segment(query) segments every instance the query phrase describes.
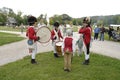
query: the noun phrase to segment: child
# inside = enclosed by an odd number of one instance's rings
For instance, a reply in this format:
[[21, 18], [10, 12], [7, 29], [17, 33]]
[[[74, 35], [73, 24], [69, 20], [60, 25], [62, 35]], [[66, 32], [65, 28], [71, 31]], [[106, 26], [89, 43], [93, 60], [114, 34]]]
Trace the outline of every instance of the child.
[[57, 22], [54, 23], [54, 28], [51, 32], [51, 38], [53, 46], [54, 55], [55, 57], [59, 57], [57, 52], [56, 49], [56, 45], [55, 47], [56, 42], [59, 42], [61, 38], [62, 40], [63, 38], [61, 34], [61, 31], [59, 29], [59, 23]]
[[28, 18], [28, 22], [29, 26], [27, 30], [26, 35], [28, 38], [29, 54], [30, 53], [32, 53], [31, 59], [32, 57], [31, 62], [32, 64], [36, 64], [37, 62], [35, 60], [35, 55], [37, 52], [37, 42], [35, 41], [39, 40], [39, 37], [36, 36], [35, 28], [34, 28], [36, 25], [37, 19], [35, 17], [31, 16], [29, 17]]
[[75, 46], [72, 35], [73, 35], [72, 30], [70, 29], [67, 30], [67, 35], [63, 41], [62, 50], [63, 48], [64, 56], [64, 71], [69, 71], [67, 72], [71, 71], [71, 60], [73, 52], [75, 52]]
[[76, 41], [76, 45], [78, 45], [78, 56], [81, 56], [82, 55], [83, 43], [83, 34], [80, 34], [80, 36], [78, 40]]

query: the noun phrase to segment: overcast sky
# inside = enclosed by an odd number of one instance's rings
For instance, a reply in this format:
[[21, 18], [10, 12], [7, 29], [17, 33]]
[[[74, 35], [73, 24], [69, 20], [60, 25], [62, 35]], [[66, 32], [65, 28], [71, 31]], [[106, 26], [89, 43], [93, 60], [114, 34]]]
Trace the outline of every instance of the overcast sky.
[[88, 16], [103, 15], [109, 15], [120, 14], [120, 0], [0, 0], [0, 8], [5, 7], [11, 8], [16, 14], [19, 11], [24, 12], [22, 13], [28, 15], [30, 14], [37, 17], [41, 14], [46, 14], [50, 17], [56, 14], [58, 14], [59, 15], [64, 13], [69, 15], [70, 16], [75, 18], [80, 17]]

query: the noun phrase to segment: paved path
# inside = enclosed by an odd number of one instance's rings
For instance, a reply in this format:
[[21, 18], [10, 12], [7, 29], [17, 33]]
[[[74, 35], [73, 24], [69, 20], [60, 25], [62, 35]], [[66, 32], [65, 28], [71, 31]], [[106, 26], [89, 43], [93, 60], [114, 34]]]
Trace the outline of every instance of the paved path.
[[[111, 41], [104, 41], [94, 40], [92, 43], [92, 45], [90, 49], [90, 51], [94, 52], [95, 53], [104, 55], [115, 58], [120, 59], [120, 43]], [[78, 37], [79, 35], [76, 33], [74, 33], [74, 37]]]
[[115, 58], [120, 59], [120, 43], [109, 41], [94, 41], [92, 44], [92, 46], [91, 51], [97, 53], [108, 56]]
[[[26, 40], [27, 42], [26, 38], [25, 40], [9, 44], [1, 46], [0, 47], [0, 59], [1, 59], [0, 61], [0, 65], [2, 65], [6, 64], [10, 62], [17, 61], [15, 60], [21, 59], [25, 56], [29, 55], [27, 47], [27, 45]], [[91, 49], [91, 51], [97, 53], [108, 56], [113, 57], [119, 59], [120, 59], [120, 43], [108, 41], [93, 41]], [[52, 46], [50, 41], [48, 44], [44, 44], [47, 46], [44, 46], [39, 43], [38, 43], [37, 47], [38, 45], [38, 53], [40, 53], [50, 51], [52, 50]], [[21, 34], [20, 32], [12, 32], [6, 31], [9, 33], [19, 34], [24, 37], [25, 37], [25, 33]], [[73, 34], [75, 38], [78, 38], [79, 35], [76, 33]], [[0, 31], [1, 32], [7, 32], [5, 31]]]
[[[18, 42], [17, 42], [5, 45], [1, 46], [0, 47], [0, 65], [3, 65], [7, 63], [15, 61], [19, 59], [21, 59], [26, 56], [29, 55], [27, 45], [26, 41], [27, 43], [27, 39], [26, 39]], [[42, 45], [39, 43], [37, 44], [38, 48], [36, 49], [38, 49], [38, 53], [47, 52], [52, 50], [52, 46], [50, 41], [49, 43]], [[16, 34], [20, 34], [21, 36], [25, 37], [25, 33], [21, 34], [20, 32], [16, 32], [4, 31], [0, 31], [0, 32], [4, 32]]]

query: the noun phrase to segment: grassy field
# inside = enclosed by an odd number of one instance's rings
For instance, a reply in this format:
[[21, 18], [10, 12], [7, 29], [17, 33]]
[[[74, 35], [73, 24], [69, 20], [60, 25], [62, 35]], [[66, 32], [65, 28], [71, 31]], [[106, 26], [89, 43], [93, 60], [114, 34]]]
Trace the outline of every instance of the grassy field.
[[82, 57], [74, 56], [72, 64], [72, 71], [70, 72], [65, 72], [63, 69], [63, 57], [58, 58], [54, 58], [52, 52], [45, 52], [47, 53], [39, 54], [36, 57], [38, 64], [36, 65], [31, 64], [30, 61], [30, 56], [28, 56], [21, 60], [16, 61], [0, 67], [0, 80], [119, 80], [120, 74], [120, 60], [119, 60], [104, 56], [95, 54], [92, 53], [91, 56], [90, 61], [90, 65], [82, 65], [82, 61], [84, 61], [84, 54]]
[[[9, 27], [5, 26], [0, 26], [0, 30], [13, 31], [21, 32], [21, 28], [18, 27], [18, 28]], [[23, 29], [25, 33], [26, 30], [27, 29]]]
[[6, 44], [18, 41], [25, 39], [24, 38], [19, 36], [19, 35], [7, 33], [0, 32], [0, 46]]

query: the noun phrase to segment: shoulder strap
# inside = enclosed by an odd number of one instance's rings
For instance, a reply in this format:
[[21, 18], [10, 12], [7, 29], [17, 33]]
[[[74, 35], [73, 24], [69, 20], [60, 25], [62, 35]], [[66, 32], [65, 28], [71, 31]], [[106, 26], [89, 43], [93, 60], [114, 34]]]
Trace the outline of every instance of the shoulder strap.
[[57, 38], [58, 39], [59, 39], [58, 34], [58, 30], [57, 33], [55, 29], [54, 31], [55, 35]]

